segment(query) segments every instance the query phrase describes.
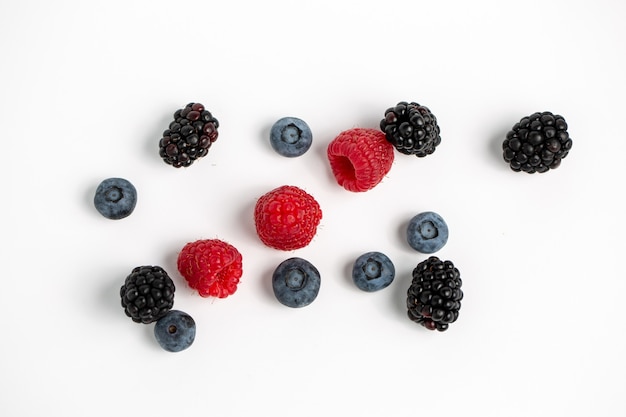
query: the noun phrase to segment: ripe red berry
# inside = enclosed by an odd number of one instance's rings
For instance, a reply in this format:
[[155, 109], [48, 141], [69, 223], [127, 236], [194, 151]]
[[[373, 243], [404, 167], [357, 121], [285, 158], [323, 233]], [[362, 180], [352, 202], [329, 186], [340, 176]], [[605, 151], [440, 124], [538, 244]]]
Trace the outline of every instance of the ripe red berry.
[[237, 289], [237, 285], [242, 275], [242, 257], [239, 251], [233, 246], [223, 241], [215, 239], [200, 240], [186, 244], [179, 254], [177, 262], [178, 270], [188, 283], [191, 288], [196, 289], [201, 296], [206, 297], [212, 296], [222, 298], [232, 295]]
[[394, 146], [386, 140], [385, 134], [378, 129], [354, 128], [341, 133], [328, 145], [327, 154], [332, 171], [339, 185], [350, 191], [359, 192], [370, 190], [378, 184], [390, 170], [394, 159]]
[[267, 193], [258, 199], [255, 208], [254, 217], [257, 233], [261, 241], [266, 245], [273, 248], [283, 250], [293, 250], [307, 246], [316, 234], [317, 227], [321, 220], [322, 216], [321, 208], [315, 198], [298, 187], [292, 186], [281, 186]]

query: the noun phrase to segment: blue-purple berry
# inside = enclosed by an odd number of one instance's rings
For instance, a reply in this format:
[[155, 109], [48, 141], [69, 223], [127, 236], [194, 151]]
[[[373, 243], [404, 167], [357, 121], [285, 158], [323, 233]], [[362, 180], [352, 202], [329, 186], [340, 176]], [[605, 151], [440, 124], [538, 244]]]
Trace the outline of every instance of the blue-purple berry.
[[389, 286], [395, 278], [395, 268], [393, 262], [383, 253], [374, 251], [365, 253], [358, 257], [353, 265], [352, 276], [355, 285], [360, 289], [367, 292], [373, 292], [381, 290]]
[[446, 223], [440, 215], [431, 211], [418, 214], [411, 219], [407, 228], [407, 241], [410, 246], [417, 251], [427, 254], [431, 254], [441, 249], [447, 242], [449, 234], [448, 227]]
[[298, 118], [292, 117], [284, 117], [275, 122], [270, 131], [270, 143], [273, 149], [279, 154], [286, 157], [297, 157], [303, 155], [311, 147], [312, 141], [312, 132], [306, 122]]
[[275, 270], [272, 279], [272, 286], [276, 299], [283, 305], [294, 308], [298, 308], [306, 306], [312, 303], [316, 298], [319, 292], [321, 281], [320, 274], [316, 267], [306, 260], [298, 257], [294, 257], [281, 262]]
[[188, 348], [192, 345], [195, 339], [196, 331], [196, 325], [194, 319], [187, 313], [177, 310], [171, 310], [161, 318], [155, 322], [154, 334], [157, 341], [162, 348], [169, 352], [179, 352]]
[[104, 180], [98, 185], [94, 198], [94, 206], [100, 214], [107, 218], [116, 220], [124, 218], [130, 215], [135, 209], [137, 201], [137, 192], [132, 183], [125, 179], [121, 178], [109, 178]]

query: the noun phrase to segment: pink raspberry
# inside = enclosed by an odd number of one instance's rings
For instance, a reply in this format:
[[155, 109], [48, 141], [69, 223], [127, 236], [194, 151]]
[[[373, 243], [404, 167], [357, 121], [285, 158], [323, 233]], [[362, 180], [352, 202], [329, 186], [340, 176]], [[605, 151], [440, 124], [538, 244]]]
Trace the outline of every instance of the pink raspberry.
[[386, 140], [385, 134], [381, 130], [361, 128], [355, 128], [340, 133], [328, 146], [327, 153], [332, 171], [339, 185], [350, 191], [357, 192], [363, 192], [371, 189], [381, 182], [385, 175], [390, 171], [394, 158], [394, 146]]

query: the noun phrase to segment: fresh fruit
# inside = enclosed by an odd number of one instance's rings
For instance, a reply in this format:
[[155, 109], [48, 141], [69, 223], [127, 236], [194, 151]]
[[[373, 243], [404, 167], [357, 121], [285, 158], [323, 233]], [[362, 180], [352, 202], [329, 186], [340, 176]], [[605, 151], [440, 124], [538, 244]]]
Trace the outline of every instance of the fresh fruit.
[[502, 144], [503, 150], [503, 157], [513, 171], [523, 171], [529, 173], [544, 173], [559, 166], [562, 159], [567, 156], [572, 146], [572, 140], [569, 136], [567, 123], [563, 117], [546, 111], [547, 112], [537, 112], [522, 119], [511, 128]]
[[446, 223], [440, 215], [431, 211], [421, 213], [413, 217], [409, 222], [407, 229], [407, 240], [409, 245], [414, 249], [422, 253], [430, 254], [435, 252], [442, 248], [447, 242], [449, 234], [448, 227]]
[[273, 273], [272, 282], [272, 286], [276, 299], [285, 306], [296, 308], [304, 307], [312, 303], [316, 298], [320, 289], [321, 280], [319, 271], [307, 260], [297, 257], [292, 257], [280, 263]]
[[314, 197], [298, 187], [285, 185], [277, 188], [265, 194], [257, 200], [254, 213], [255, 228], [260, 239], [266, 246], [282, 250], [294, 250], [307, 246], [314, 237], [322, 217], [322, 210]]
[[408, 318], [430, 330], [446, 331], [451, 323], [455, 322], [458, 318], [463, 296], [462, 283], [459, 271], [450, 260], [443, 261], [433, 255], [426, 260], [419, 263], [412, 273], [412, 282], [407, 293]]
[[120, 290], [121, 304], [125, 312], [134, 322], [147, 324], [155, 321], [162, 317], [173, 307], [175, 290], [175, 286], [172, 280], [163, 268], [156, 266], [140, 266], [133, 269], [130, 275], [128, 275]]
[[302, 155], [309, 150], [312, 143], [312, 133], [308, 125], [302, 119], [291, 117], [284, 117], [275, 122], [270, 131], [270, 143], [273, 149], [279, 154], [286, 157], [297, 157]]
[[418, 157], [423, 157], [433, 153], [441, 141], [440, 130], [436, 118], [428, 108], [417, 103], [400, 102], [397, 105], [386, 110], [384, 119], [380, 121], [380, 128], [385, 134], [387, 140], [400, 152], [407, 155], [414, 155]]
[[179, 352], [184, 350], [191, 346], [195, 340], [196, 330], [196, 325], [194, 319], [187, 313], [177, 310], [171, 310], [155, 322], [154, 333], [155, 337], [160, 346], [165, 350], [169, 352]]
[[174, 114], [174, 120], [170, 123], [169, 128], [164, 131], [159, 143], [159, 154], [166, 163], [175, 167], [188, 167], [196, 160], [206, 156], [213, 142], [217, 141], [219, 122], [201, 103], [189, 103], [182, 109], [178, 109]]
[[353, 280], [356, 286], [360, 289], [367, 292], [373, 292], [381, 290], [389, 286], [395, 278], [395, 267], [391, 260], [384, 254], [380, 252], [372, 251], [363, 254], [357, 258], [353, 266], [352, 275]]
[[206, 239], [188, 243], [183, 248], [178, 256], [177, 263], [178, 270], [188, 283], [191, 288], [197, 290], [200, 296], [224, 298], [235, 293], [242, 274], [242, 256], [238, 250], [229, 243], [216, 239]]
[[137, 193], [135, 187], [128, 180], [121, 178], [109, 178], [102, 181], [97, 187], [94, 199], [94, 203], [95, 207], [100, 214], [107, 218], [116, 220], [124, 218], [128, 216], [134, 211], [137, 201]]
[[390, 170], [394, 159], [394, 150], [390, 143], [386, 141], [384, 134], [376, 129], [354, 128], [340, 133], [328, 146], [327, 155], [332, 172], [339, 185], [352, 192], [362, 192], [370, 190], [380, 183]]

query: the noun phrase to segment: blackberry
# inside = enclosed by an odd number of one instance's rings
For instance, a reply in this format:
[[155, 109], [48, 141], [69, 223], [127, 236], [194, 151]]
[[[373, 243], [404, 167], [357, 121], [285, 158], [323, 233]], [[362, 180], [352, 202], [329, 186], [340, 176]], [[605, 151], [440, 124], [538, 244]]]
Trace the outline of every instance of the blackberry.
[[408, 317], [413, 321], [420, 324], [430, 330], [446, 331], [449, 325], [458, 319], [463, 293], [461, 289], [462, 282], [459, 271], [450, 260], [443, 261], [432, 255], [426, 260], [418, 264], [412, 273], [413, 279], [407, 293], [407, 299]]
[[158, 266], [140, 266], [133, 269], [131, 273], [126, 279], [124, 285], [120, 288], [121, 303], [127, 316], [129, 316], [134, 322], [147, 324], [155, 321], [161, 318], [173, 307], [175, 287], [173, 282], [164, 269]]
[[164, 131], [159, 143], [159, 154], [166, 163], [175, 167], [189, 167], [194, 161], [207, 155], [210, 147], [218, 138], [218, 132], [219, 122], [201, 103], [189, 103], [182, 109], [178, 109], [174, 114], [174, 120], [170, 123], [169, 128]]
[[394, 107], [387, 109], [385, 113], [385, 118], [380, 121], [380, 128], [385, 134], [388, 141], [400, 152], [407, 155], [415, 155], [420, 158], [433, 153], [441, 141], [440, 134], [440, 129], [437, 123], [437, 119], [428, 108], [417, 103], [400, 102]]
[[523, 118], [508, 132], [502, 145], [504, 160], [509, 163], [511, 169], [516, 172], [523, 171], [529, 173], [544, 173], [559, 166], [562, 159], [567, 156], [572, 146], [572, 141], [567, 131], [568, 127], [565, 119], [561, 116], [546, 111], [538, 112]]

